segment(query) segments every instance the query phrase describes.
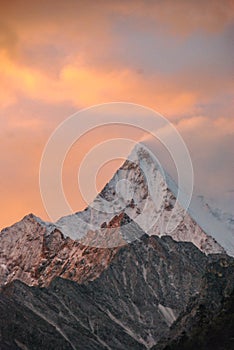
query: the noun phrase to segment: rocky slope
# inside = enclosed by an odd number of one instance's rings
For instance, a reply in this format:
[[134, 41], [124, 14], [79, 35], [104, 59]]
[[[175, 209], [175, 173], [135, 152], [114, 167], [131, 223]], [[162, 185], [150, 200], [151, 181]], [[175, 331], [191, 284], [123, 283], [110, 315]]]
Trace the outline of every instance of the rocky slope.
[[[232, 273], [230, 269], [233, 259], [225, 255], [218, 255], [206, 256], [191, 243], [177, 243], [169, 236], [161, 237], [144, 235], [140, 239], [120, 248], [107, 268], [93, 281], [80, 284], [56, 277], [47, 288], [30, 287], [19, 281], [14, 281], [3, 288], [0, 298], [1, 349], [50, 349], [55, 347], [59, 349], [130, 349], [149, 349], [156, 345], [162, 338], [169, 338], [171, 326], [178, 318], [183, 319], [185, 313], [191, 302], [191, 298], [202, 297], [202, 292], [209, 296], [207, 300], [211, 301], [211, 295], [215, 306], [220, 298], [219, 293], [229, 294], [233, 287]], [[216, 262], [220, 267], [219, 274], [226, 273], [221, 284], [219, 275], [214, 273], [212, 278], [216, 281], [215, 288], [207, 284], [203, 285], [203, 276], [209, 273], [210, 264]], [[187, 321], [183, 323], [186, 330]], [[6, 316], [11, 314], [11, 319]]]
[[0, 285], [6, 284], [16, 279], [18, 279], [29, 285], [39, 285], [41, 286], [48, 285], [52, 279], [58, 276], [71, 279], [80, 283], [86, 280], [91, 280], [98, 277], [103, 270], [107, 267], [118, 249], [110, 249], [90, 247], [67, 237], [65, 238], [62, 233], [55, 228], [49, 232], [45, 224], [31, 213], [25, 217], [19, 222], [12, 226], [3, 230], [0, 234]]
[[205, 350], [231, 350], [234, 346], [234, 282], [233, 278], [234, 274], [234, 260], [227, 259], [224, 257], [219, 260], [211, 262], [208, 266], [205, 274], [202, 279], [201, 287], [199, 293], [194, 297], [192, 297], [185, 310], [181, 314], [171, 328], [168, 337], [162, 340], [151, 349], [154, 350], [194, 350], [198, 349]]

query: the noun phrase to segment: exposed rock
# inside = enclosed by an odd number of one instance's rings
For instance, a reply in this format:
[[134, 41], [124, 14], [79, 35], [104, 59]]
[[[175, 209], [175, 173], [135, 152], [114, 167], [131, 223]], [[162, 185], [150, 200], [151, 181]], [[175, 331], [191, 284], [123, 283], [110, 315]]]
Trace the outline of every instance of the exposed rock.
[[118, 249], [112, 249], [98, 248], [87, 246], [73, 240], [68, 237], [65, 238], [62, 233], [55, 228], [49, 233], [47, 229], [36, 217], [30, 214], [14, 225], [3, 230], [0, 234], [0, 264], [1, 268], [0, 281], [0, 285], [6, 284], [16, 279], [18, 279], [29, 285], [48, 285], [53, 278], [59, 276], [81, 282], [97, 278], [100, 274], [109, 264]]
[[[8, 344], [9, 348], [23, 348], [20, 343], [27, 349], [50, 349], [55, 337], [57, 349], [80, 349], [84, 350], [95, 349], [127, 349], [131, 350], [144, 349], [149, 349], [158, 343], [161, 338], [170, 338], [170, 330], [176, 320], [186, 313], [191, 301], [207, 287], [209, 298], [209, 303], [218, 301], [216, 296], [221, 290], [227, 294], [232, 290], [230, 271], [226, 266], [230, 266], [233, 259], [225, 255], [206, 256], [191, 243], [177, 243], [167, 236], [161, 238], [144, 235], [141, 239], [120, 248], [106, 269], [95, 280], [81, 284], [59, 278], [54, 279], [47, 288], [30, 287], [19, 281], [15, 281], [4, 287], [1, 295], [0, 312], [2, 316], [1, 327], [2, 333], [1, 337], [2, 347]], [[205, 285], [202, 277], [211, 271], [215, 286]], [[219, 274], [226, 270], [226, 276], [220, 279]], [[12, 318], [5, 319], [7, 313], [12, 314]], [[215, 263], [220, 268], [212, 270]]]
[[166, 339], [162, 339], [159, 343], [152, 348], [152, 350], [194, 350], [198, 349], [205, 350], [230, 350], [234, 348], [234, 338], [233, 334], [234, 324], [234, 259], [227, 259], [224, 257], [208, 265], [205, 275], [203, 276], [200, 290], [198, 294], [191, 298], [185, 310], [181, 314], [173, 325]]

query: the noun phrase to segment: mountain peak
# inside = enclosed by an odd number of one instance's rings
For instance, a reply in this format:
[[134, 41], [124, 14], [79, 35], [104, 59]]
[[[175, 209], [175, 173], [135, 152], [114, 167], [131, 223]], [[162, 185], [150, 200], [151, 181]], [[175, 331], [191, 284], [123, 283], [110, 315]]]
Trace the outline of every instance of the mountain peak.
[[[141, 147], [132, 153], [132, 158], [127, 160], [92, 203], [82, 212], [62, 218], [54, 224], [44, 222], [33, 214], [28, 214], [20, 222], [0, 232], [0, 311], [2, 316], [0, 320], [3, 336], [0, 341], [0, 347], [51, 349], [57, 344], [59, 348], [72, 349], [150, 349], [166, 339], [174, 340], [173, 326], [175, 326], [175, 336], [183, 330], [190, 332], [190, 328], [199, 324], [204, 297], [208, 305], [212, 301], [212, 314], [216, 314], [222, 304], [220, 292], [229, 296], [233, 289], [233, 259], [227, 256], [213, 253], [225, 253], [221, 246], [204, 232], [176, 200], [175, 196], [169, 188], [159, 167]], [[209, 283], [203, 284], [203, 276], [208, 276]], [[167, 230], [168, 226], [172, 227], [169, 236]], [[39, 333], [34, 331], [40, 329]]]
[[59, 219], [55, 224], [58, 229], [63, 232], [65, 236], [69, 236], [73, 239], [83, 240], [88, 232], [97, 232], [105, 222], [111, 222], [114, 217], [118, 217], [122, 213], [124, 213], [139, 226], [140, 229], [150, 235], [156, 235], [161, 236], [170, 234], [172, 238], [178, 241], [189, 241], [196, 245], [199, 249], [207, 254], [214, 253], [223, 253], [224, 249], [210, 236], [207, 235], [176, 200], [175, 194], [170, 189], [163, 171], [151, 153], [140, 144], [135, 147], [128, 158], [118, 170], [90, 205], [82, 212]]

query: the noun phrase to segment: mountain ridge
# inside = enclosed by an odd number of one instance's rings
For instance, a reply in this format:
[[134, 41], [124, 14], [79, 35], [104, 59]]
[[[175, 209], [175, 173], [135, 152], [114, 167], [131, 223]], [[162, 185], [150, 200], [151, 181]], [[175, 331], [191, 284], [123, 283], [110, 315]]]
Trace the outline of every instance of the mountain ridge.
[[[182, 207], [176, 201], [176, 197], [170, 190], [161, 172], [151, 160], [140, 153], [126, 161], [89, 207], [82, 212], [62, 218], [55, 223], [45, 222], [32, 214], [27, 215], [19, 222], [1, 231], [0, 236], [0, 347], [4, 350], [33, 349], [37, 350], [56, 348], [63, 350], [126, 350], [162, 350], [171, 349], [178, 345], [188, 344], [187, 340], [196, 336], [190, 329], [194, 329], [203, 334], [199, 326], [200, 321], [205, 319], [204, 311], [208, 313], [211, 330], [217, 318], [224, 317], [222, 313], [234, 290], [233, 276], [234, 270], [234, 259], [226, 254], [224, 249], [211, 237], [207, 235]], [[144, 171], [149, 175], [151, 184], [147, 182]], [[167, 229], [170, 224], [173, 228], [168, 236]], [[149, 189], [152, 183], [155, 188], [151, 193]]]

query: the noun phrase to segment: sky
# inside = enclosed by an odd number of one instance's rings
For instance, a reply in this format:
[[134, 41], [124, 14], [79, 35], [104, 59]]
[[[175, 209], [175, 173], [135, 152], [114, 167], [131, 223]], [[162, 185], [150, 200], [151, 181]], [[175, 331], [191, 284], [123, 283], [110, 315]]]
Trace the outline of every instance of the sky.
[[[81, 1], [70, 0], [46, 1], [13, 0], [1, 2], [0, 21], [0, 171], [0, 193], [1, 199], [0, 228], [10, 225], [31, 212], [44, 219], [48, 218], [40, 196], [39, 169], [42, 152], [49, 137], [56, 127], [73, 113], [96, 104], [121, 101], [139, 104], [156, 110], [174, 124], [183, 137], [190, 152], [194, 170], [195, 181], [194, 194], [214, 198], [215, 204], [233, 213], [234, 195], [233, 175], [234, 171], [233, 151], [234, 147], [233, 86], [234, 51], [233, 47], [234, 11], [234, 2], [230, 0], [187, 0]], [[106, 127], [88, 134], [73, 146], [64, 163], [63, 179], [66, 195], [75, 212], [87, 206], [77, 189], [77, 170], [87, 151], [98, 142], [111, 138], [130, 136], [136, 141], [142, 138], [140, 131]], [[122, 160], [117, 159], [103, 166], [97, 177], [97, 189], [101, 189], [119, 166]]]

